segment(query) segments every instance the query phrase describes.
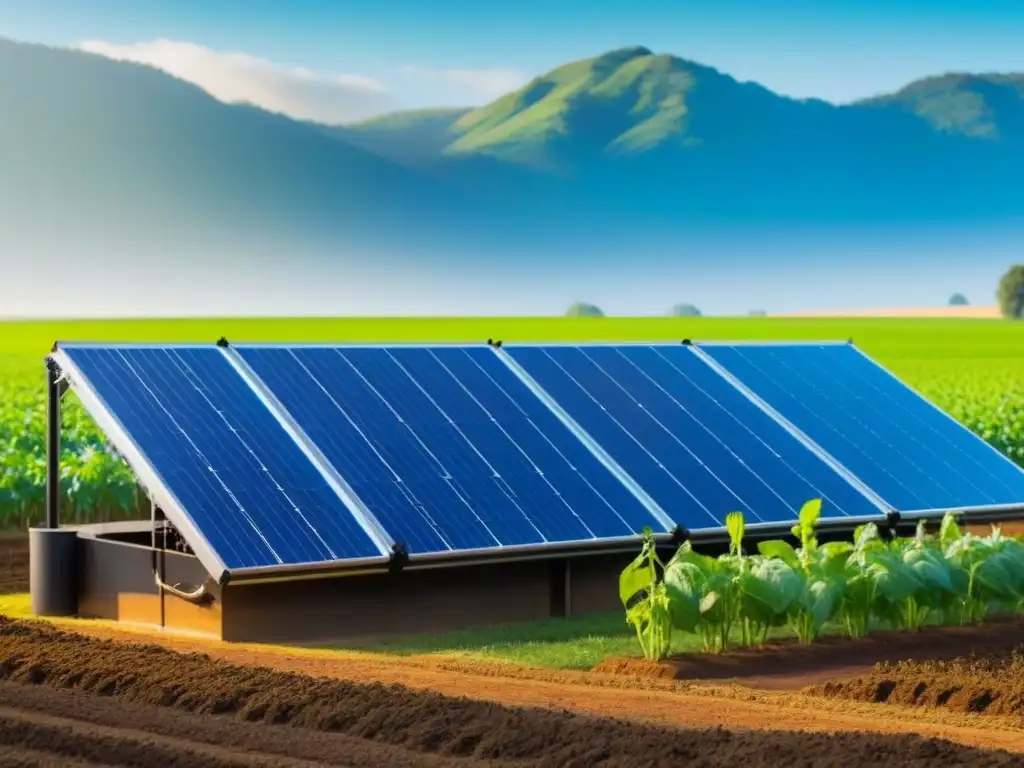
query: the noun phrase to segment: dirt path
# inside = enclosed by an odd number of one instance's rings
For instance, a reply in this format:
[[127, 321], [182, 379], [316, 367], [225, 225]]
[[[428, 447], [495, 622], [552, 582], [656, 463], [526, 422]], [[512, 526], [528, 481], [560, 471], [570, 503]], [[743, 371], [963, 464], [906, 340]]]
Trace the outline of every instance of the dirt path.
[[[441, 657], [414, 657], [402, 659], [304, 650], [294, 653], [167, 636], [141, 635], [175, 651], [202, 653], [234, 664], [264, 667], [311, 676], [365, 683], [402, 684], [410, 688], [513, 705], [563, 708], [602, 716], [641, 719], [654, 723], [696, 728], [722, 727], [757, 730], [856, 731], [880, 734], [916, 734], [947, 739], [965, 745], [1024, 753], [1024, 729], [1019, 718], [985, 717], [914, 708], [897, 708], [889, 705], [828, 700], [790, 692], [755, 690], [746, 687], [710, 684], [692, 685], [681, 681], [584, 672], [561, 672]], [[87, 635], [137, 643], [141, 634], [92, 625], [81, 628]]]
[[[411, 690], [401, 686], [368, 685], [225, 663], [201, 654], [176, 654], [155, 644], [109, 643], [37, 623], [0, 622], [0, 764], [95, 764], [193, 766], [303, 766], [311, 763], [366, 768], [413, 765], [474, 768], [478, 766], [552, 768], [673, 766], [679, 765], [763, 767], [797, 764], [843, 768], [867, 764], [911, 768], [939, 765], [998, 768], [1020, 764], [1020, 757], [1006, 751], [982, 750], [913, 734], [804, 733], [731, 728], [673, 729], [543, 708], [514, 707]], [[673, 697], [669, 691], [647, 692], [677, 710], [703, 706], [698, 697]], [[791, 728], [801, 725], [784, 709], [761, 716], [789, 719]], [[628, 694], [629, 689], [591, 688], [588, 694]], [[588, 693], [583, 686], [563, 683], [581, 698]], [[539, 681], [506, 680], [514, 688]], [[643, 698], [625, 697], [642, 710]], [[559, 694], [544, 704], [560, 705]], [[616, 714], [637, 715], [618, 706]], [[482, 684], [498, 682], [484, 676]]]

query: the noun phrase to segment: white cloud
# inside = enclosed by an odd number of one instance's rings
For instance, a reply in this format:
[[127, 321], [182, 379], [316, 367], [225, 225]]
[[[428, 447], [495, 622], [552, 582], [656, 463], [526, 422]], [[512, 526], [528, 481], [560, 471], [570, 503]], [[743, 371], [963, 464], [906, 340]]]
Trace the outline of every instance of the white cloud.
[[395, 108], [391, 93], [385, 85], [371, 78], [352, 74], [329, 74], [298, 67], [284, 66], [239, 52], [216, 51], [195, 44], [161, 39], [129, 45], [120, 45], [94, 40], [79, 43], [79, 49], [113, 59], [149, 65], [201, 87], [217, 99], [229, 103], [246, 102], [296, 118], [331, 123], [343, 123], [361, 120]]
[[433, 69], [405, 65], [401, 70], [405, 75], [423, 80], [449, 85], [469, 93], [471, 97], [492, 100], [521, 87], [527, 82], [528, 77], [520, 71], [506, 68], [494, 68], [472, 69], [465, 68]]

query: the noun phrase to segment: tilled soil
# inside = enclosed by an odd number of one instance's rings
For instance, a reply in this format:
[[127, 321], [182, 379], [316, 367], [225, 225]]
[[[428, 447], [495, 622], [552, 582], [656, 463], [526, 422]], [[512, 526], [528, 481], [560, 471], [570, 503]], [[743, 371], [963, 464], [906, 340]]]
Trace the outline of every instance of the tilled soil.
[[22, 535], [0, 534], [0, 594], [29, 591], [29, 559], [28, 536]]
[[880, 664], [870, 673], [850, 680], [829, 682], [809, 687], [807, 693], [832, 698], [946, 709], [957, 712], [1024, 718], [1024, 647], [1007, 654], [979, 653], [948, 661], [908, 661]]
[[811, 685], [870, 673], [878, 663], [897, 663], [905, 660], [932, 661], [982, 653], [1003, 658], [1024, 641], [1024, 616], [993, 619], [977, 625], [926, 628], [916, 632], [896, 631], [877, 631], [866, 637], [853, 639], [843, 636], [826, 636], [809, 645], [800, 645], [794, 640], [767, 644], [761, 648], [740, 649], [723, 653], [691, 653], [657, 662], [636, 658], [608, 658], [594, 669], [598, 672], [639, 677], [695, 681], [699, 680], [730, 681], [765, 690], [799, 690]]
[[102, 624], [68, 621], [64, 625], [69, 631], [136, 646], [140, 642], [152, 642], [181, 653], [200, 653], [236, 665], [261, 667], [308, 676], [367, 684], [398, 684], [411, 689], [516, 706], [558, 708], [605, 717], [625, 718], [692, 730], [726, 727], [737, 730], [774, 730], [823, 732], [849, 731], [896, 735], [908, 734], [946, 739], [968, 746], [1024, 754], [1024, 731], [1018, 718], [981, 717], [934, 709], [910, 708], [808, 696], [796, 691], [766, 691], [733, 684], [685, 683], [679, 681], [579, 671], [550, 670], [445, 656], [421, 656], [401, 657], [313, 650], [291, 651], [270, 647], [233, 644]]
[[[567, 766], [800, 766], [1007, 766], [1020, 764], [1020, 756], [911, 735], [840, 734], [674, 729], [546, 709], [518, 707], [415, 691], [396, 685], [366, 685], [226, 663], [202, 654], [177, 654], [160, 646], [98, 640], [35, 623], [0, 620], [0, 746], [0, 765], [91, 764], [185, 766], [293, 766], [317, 764], [351, 766]], [[97, 707], [96, 696], [107, 698]]]

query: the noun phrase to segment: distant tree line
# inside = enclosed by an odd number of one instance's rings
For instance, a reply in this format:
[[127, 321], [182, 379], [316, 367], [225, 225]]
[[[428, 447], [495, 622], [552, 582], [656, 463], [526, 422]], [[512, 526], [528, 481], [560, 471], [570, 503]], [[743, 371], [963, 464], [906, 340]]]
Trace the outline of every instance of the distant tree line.
[[[576, 302], [571, 305], [567, 311], [566, 316], [573, 317], [604, 317], [605, 315], [601, 308], [596, 305], [584, 302]], [[669, 315], [677, 317], [698, 317], [702, 316], [701, 311], [695, 305], [688, 303], [681, 303], [676, 305], [670, 310]]]
[[[1001, 313], [1004, 317], [1012, 319], [1024, 319], [1024, 264], [1019, 264], [1010, 268], [1003, 276], [998, 285], [996, 296]], [[566, 315], [580, 317], [605, 317], [603, 311], [596, 305], [583, 302], [576, 302], [570, 306]], [[703, 313], [692, 303], [680, 303], [671, 308], [669, 315], [677, 317], [700, 317]], [[963, 293], [954, 293], [947, 302], [951, 306], [966, 306], [970, 303]], [[768, 314], [763, 310], [750, 310], [749, 317], [763, 317]]]

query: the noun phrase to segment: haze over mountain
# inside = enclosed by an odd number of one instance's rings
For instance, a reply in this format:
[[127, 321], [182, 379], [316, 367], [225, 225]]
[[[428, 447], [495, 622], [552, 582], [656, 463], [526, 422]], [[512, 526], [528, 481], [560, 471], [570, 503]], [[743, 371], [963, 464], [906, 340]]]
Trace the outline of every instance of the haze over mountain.
[[[143, 254], [202, 265], [215, 251], [237, 268], [252, 264], [257, 252], [282, 260], [340, 259], [378, 270], [382, 280], [403, 266], [436, 264], [457, 272], [557, 259], [592, 270], [604, 264], [595, 244], [644, 244], [646, 268], [681, 264], [691, 270], [706, 267], [698, 250], [679, 250], [677, 242], [701, 231], [738, 231], [909, 228], [1024, 219], [1024, 75], [943, 75], [916, 82], [897, 92], [849, 105], [784, 98], [755, 83], [742, 83], [708, 66], [636, 47], [566, 64], [478, 109], [439, 109], [386, 115], [358, 125], [330, 126], [300, 122], [250, 106], [222, 104], [198, 88], [151, 68], [80, 52], [0, 40], [0, 249], [32, 259], [58, 251], [67, 258]], [[819, 249], [802, 255], [809, 264], [847, 257]], [[736, 254], [725, 267], [749, 263]]]
[[[511, 187], [524, 184], [535, 202], [539, 191], [546, 206], [565, 197], [565, 184], [572, 188], [574, 203], [611, 210], [715, 220], [917, 221], [1021, 215], [1024, 201], [1017, 193], [1024, 164], [1024, 75], [950, 75], [919, 81], [894, 94], [846, 106], [781, 97], [755, 83], [741, 83], [710, 67], [637, 47], [567, 64], [476, 110], [390, 115], [338, 132], [356, 144], [417, 168], [448, 166], [472, 182], [481, 157], [498, 161], [503, 168], [529, 169], [545, 184], [529, 185], [519, 176]], [[484, 165], [480, 173], [502, 173]]]

